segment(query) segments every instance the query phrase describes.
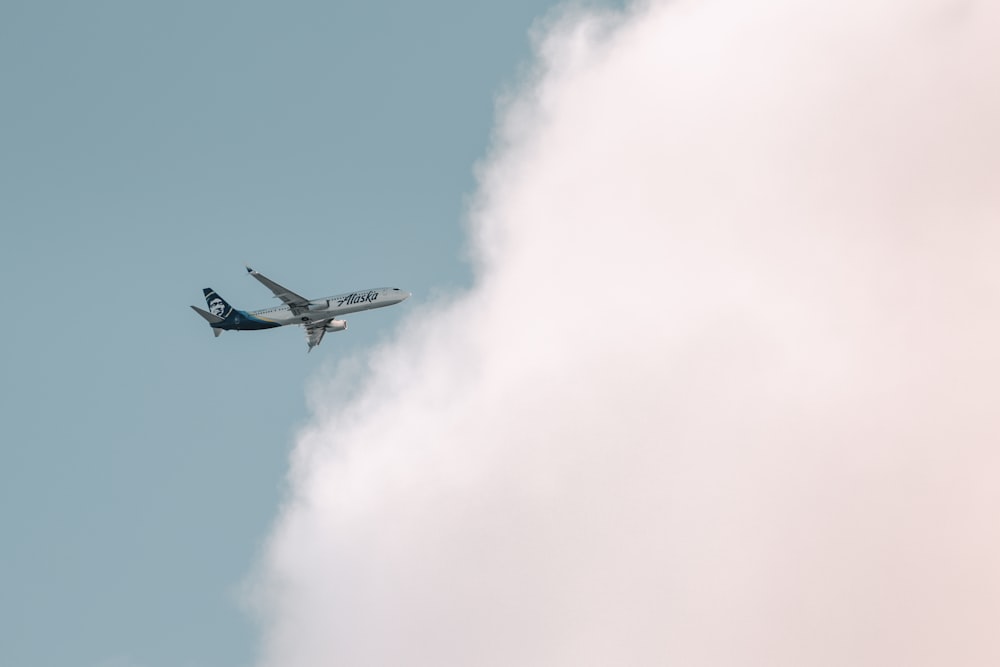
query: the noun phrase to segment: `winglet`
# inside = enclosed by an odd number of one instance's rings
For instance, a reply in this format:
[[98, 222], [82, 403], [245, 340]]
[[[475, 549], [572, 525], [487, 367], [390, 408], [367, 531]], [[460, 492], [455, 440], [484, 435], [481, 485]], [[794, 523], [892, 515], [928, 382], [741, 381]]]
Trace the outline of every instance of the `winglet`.
[[249, 266], [248, 265], [244, 268], [246, 268], [247, 272], [251, 274], [251, 275], [255, 273], [253, 269]]

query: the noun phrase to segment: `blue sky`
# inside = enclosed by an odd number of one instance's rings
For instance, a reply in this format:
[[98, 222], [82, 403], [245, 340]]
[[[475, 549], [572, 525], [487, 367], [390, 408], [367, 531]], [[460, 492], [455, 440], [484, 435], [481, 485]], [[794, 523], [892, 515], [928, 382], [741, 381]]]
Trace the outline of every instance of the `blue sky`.
[[[0, 452], [0, 664], [31, 666], [226, 666], [252, 663], [257, 639], [251, 619], [239, 607], [239, 587], [252, 567], [281, 500], [290, 442], [307, 416], [304, 388], [311, 379], [390, 333], [405, 309], [419, 309], [423, 300], [468, 284], [462, 228], [465, 200], [475, 187], [474, 165], [487, 151], [497, 93], [510, 84], [529, 55], [529, 27], [554, 4], [543, 0], [501, 3], [151, 2], [8, 2], [0, 3], [0, 223], [0, 269], [11, 319], [3, 334], [0, 386], [4, 437]], [[415, 293], [402, 307], [355, 316], [349, 333], [330, 338], [309, 356], [299, 329], [225, 335], [217, 340], [187, 305], [201, 303], [201, 287], [212, 286], [239, 308], [269, 306], [269, 293], [244, 274], [244, 261], [300, 293], [317, 296], [369, 286], [398, 285]]]

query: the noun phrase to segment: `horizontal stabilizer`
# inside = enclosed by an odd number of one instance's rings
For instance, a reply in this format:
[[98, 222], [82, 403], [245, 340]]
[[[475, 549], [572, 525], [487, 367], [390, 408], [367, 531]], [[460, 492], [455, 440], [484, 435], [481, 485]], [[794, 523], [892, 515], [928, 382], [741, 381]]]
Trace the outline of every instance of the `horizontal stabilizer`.
[[211, 313], [201, 309], [195, 306], [190, 306], [194, 311], [200, 315], [207, 321], [211, 324], [215, 324], [223, 322], [224, 318], [215, 315]]

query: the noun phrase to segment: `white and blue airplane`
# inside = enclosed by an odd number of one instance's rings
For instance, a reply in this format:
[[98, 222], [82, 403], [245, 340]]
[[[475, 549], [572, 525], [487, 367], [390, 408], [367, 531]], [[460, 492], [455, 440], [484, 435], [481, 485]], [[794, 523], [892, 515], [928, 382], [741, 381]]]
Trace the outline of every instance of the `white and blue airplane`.
[[395, 288], [379, 288], [363, 290], [316, 299], [307, 299], [276, 283], [248, 266], [248, 273], [272, 291], [275, 297], [281, 300], [285, 305], [253, 311], [246, 311], [235, 309], [211, 288], [203, 288], [208, 311], [192, 306], [190, 307], [209, 323], [216, 338], [225, 330], [258, 330], [290, 325], [300, 325], [305, 327], [309, 351], [320, 343], [326, 333], [347, 330], [347, 322], [337, 317], [347, 314], [398, 304], [410, 297], [411, 293]]

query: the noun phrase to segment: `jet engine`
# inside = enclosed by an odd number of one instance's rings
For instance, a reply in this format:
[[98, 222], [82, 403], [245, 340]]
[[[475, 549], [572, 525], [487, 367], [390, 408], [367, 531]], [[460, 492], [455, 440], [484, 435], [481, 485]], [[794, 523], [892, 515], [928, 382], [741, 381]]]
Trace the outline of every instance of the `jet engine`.
[[324, 328], [326, 332], [337, 332], [347, 330], [348, 324], [345, 320], [332, 319], [325, 323]]

